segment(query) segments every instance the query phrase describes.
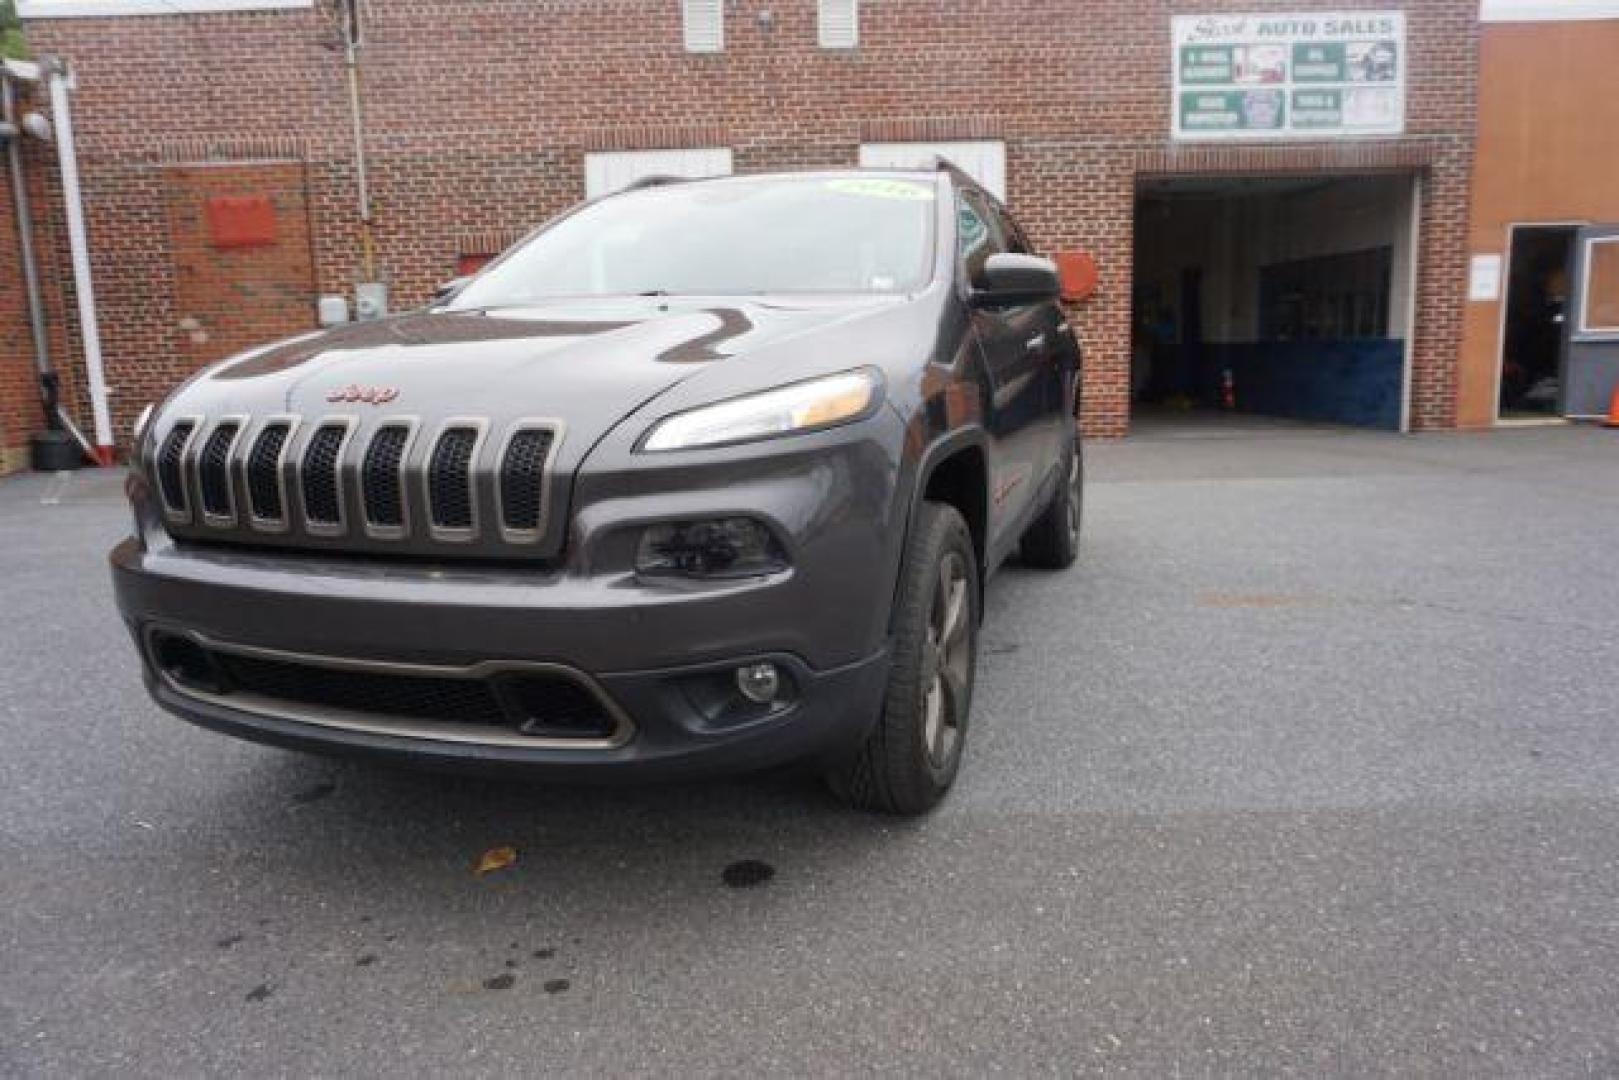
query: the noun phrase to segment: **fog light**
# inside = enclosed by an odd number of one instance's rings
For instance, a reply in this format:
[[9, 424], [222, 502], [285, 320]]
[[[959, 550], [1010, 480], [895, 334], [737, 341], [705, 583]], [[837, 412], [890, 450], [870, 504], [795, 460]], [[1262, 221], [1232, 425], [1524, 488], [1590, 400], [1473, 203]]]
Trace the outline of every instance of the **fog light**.
[[736, 672], [736, 685], [741, 694], [750, 701], [759, 704], [768, 704], [775, 700], [781, 690], [781, 678], [775, 665], [767, 661], [739, 667]]

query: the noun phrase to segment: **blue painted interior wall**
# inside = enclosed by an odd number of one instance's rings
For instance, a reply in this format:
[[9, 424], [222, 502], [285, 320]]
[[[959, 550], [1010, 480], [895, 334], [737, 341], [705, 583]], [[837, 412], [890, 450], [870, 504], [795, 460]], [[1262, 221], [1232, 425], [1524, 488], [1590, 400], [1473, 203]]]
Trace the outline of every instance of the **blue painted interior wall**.
[[1318, 341], [1243, 343], [1206, 346], [1218, 368], [1231, 368], [1238, 411], [1392, 430], [1400, 428], [1404, 361], [1404, 341], [1383, 338]]
[[[1405, 354], [1403, 340], [1380, 338], [1318, 341], [1206, 343], [1183, 350], [1194, 355], [1162, 355], [1162, 362], [1180, 365], [1195, 389], [1194, 396], [1204, 405], [1219, 406], [1223, 371], [1231, 370], [1238, 412], [1393, 430], [1400, 428]], [[1178, 346], [1164, 352], [1182, 352]]]

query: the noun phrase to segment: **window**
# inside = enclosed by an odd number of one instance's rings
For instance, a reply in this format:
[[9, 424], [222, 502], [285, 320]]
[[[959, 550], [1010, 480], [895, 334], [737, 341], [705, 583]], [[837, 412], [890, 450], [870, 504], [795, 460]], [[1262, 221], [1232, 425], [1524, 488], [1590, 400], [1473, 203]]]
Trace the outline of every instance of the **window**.
[[950, 141], [946, 142], [888, 143], [867, 143], [860, 146], [859, 163], [866, 167], [911, 168], [931, 166], [933, 157], [942, 157], [959, 167], [998, 199], [1006, 200], [1005, 144], [998, 141]]
[[879, 180], [846, 177], [750, 177], [705, 184], [677, 184], [645, 188], [586, 205], [535, 236], [488, 269], [455, 298], [451, 307], [473, 309], [522, 306], [559, 297], [682, 296], [744, 296], [774, 294], [893, 294], [922, 288], [932, 276], [937, 185], [929, 180]]
[[585, 186], [587, 198], [595, 198], [621, 190], [642, 179], [654, 176], [665, 176], [692, 179], [732, 174], [732, 153], [726, 148], [686, 149], [588, 153], [585, 162]]
[[1481, 21], [1488, 22], [1563, 20], [1591, 20], [1619, 18], [1619, 0], [1482, 0], [1480, 13]]
[[997, 216], [989, 206], [973, 193], [963, 192], [958, 195], [957, 207], [958, 221], [958, 251], [964, 266], [967, 281], [976, 282], [981, 274], [984, 264], [991, 255], [1007, 251], [1008, 247]]
[[167, 15], [241, 11], [310, 8], [315, 0], [19, 0], [17, 7], [19, 17], [30, 20], [58, 18], [107, 17], [130, 15]]
[[687, 52], [698, 53], [722, 52], [724, 48], [724, 25], [723, 0], [682, 0], [682, 10], [684, 45]]
[[1387, 246], [1355, 252], [1313, 257], [1262, 266], [1259, 271], [1259, 338], [1263, 341], [1298, 341], [1383, 338], [1387, 333], [1393, 249]]
[[1580, 330], [1584, 333], [1606, 333], [1619, 332], [1619, 238], [1601, 238], [1588, 241], [1585, 252], [1585, 272]]
[[819, 0], [818, 26], [820, 47], [830, 49], [850, 49], [858, 46], [859, 32], [859, 0]]

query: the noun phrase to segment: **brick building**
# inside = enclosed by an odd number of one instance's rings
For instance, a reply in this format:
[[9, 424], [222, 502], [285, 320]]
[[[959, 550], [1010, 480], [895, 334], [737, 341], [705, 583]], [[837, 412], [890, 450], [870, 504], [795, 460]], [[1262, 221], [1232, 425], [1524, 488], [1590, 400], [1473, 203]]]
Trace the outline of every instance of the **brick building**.
[[[352, 119], [335, 0], [25, 0], [20, 6], [33, 53], [66, 58], [76, 75], [75, 117], [115, 428], [122, 435], [139, 409], [198, 366], [248, 344], [312, 327], [319, 294], [353, 295], [368, 275], [387, 283], [394, 309], [420, 304], [433, 287], [581, 197], [647, 171], [745, 171], [892, 162], [939, 147], [1001, 192], [1044, 251], [1087, 251], [1100, 267], [1099, 289], [1074, 311], [1088, 354], [1082, 423], [1093, 436], [1125, 433], [1135, 395], [1179, 370], [1178, 395], [1206, 392], [1210, 362], [1257, 382], [1275, 361], [1246, 338], [1321, 333], [1287, 298], [1332, 274], [1366, 278], [1365, 296], [1317, 298], [1342, 308], [1338, 335], [1392, 340], [1393, 403], [1380, 405], [1383, 426], [1435, 429], [1456, 425], [1478, 33], [1477, 0], [1282, 0], [630, 0], [364, 0], [359, 68], [365, 155], [374, 208], [375, 267], [367, 274], [357, 203]], [[32, 147], [50, 304], [76, 406], [83, 410], [58, 193], [48, 151]], [[25, 349], [10, 289], [0, 307], [0, 441], [14, 448], [27, 429]], [[1280, 229], [1338, 240], [1237, 250], [1221, 239], [1236, 220], [1253, 236]], [[245, 244], [221, 243], [219, 214], [246, 207], [262, 232]], [[1203, 268], [1175, 264], [1179, 235], [1219, 250]], [[1174, 328], [1158, 333], [1139, 309], [1156, 301]], [[1301, 88], [1309, 61], [1327, 89]], [[1236, 26], [1229, 10], [1272, 17]], [[1145, 266], [1162, 281], [1144, 301]], [[1250, 312], [1238, 293], [1269, 296]], [[0, 282], [16, 280], [0, 253]]]

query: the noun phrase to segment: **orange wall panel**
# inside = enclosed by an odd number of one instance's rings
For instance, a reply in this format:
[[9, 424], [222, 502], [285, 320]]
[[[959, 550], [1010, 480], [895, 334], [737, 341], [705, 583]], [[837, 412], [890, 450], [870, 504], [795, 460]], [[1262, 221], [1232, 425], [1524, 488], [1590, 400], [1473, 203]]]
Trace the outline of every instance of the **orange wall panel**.
[[[1481, 31], [1477, 137], [1469, 244], [1474, 254], [1505, 253], [1510, 224], [1567, 221], [1619, 222], [1619, 20], [1486, 24]], [[1464, 322], [1458, 409], [1459, 426], [1483, 426], [1492, 422], [1496, 405], [1501, 302], [1469, 302]]]

